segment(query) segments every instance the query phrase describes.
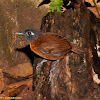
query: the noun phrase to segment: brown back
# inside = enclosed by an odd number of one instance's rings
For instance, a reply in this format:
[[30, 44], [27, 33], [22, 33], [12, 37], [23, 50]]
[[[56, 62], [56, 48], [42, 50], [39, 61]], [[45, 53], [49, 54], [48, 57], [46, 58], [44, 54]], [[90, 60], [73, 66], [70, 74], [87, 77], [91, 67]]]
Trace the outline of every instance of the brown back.
[[63, 56], [64, 58], [64, 55], [71, 51], [71, 47], [69, 42], [64, 38], [57, 34], [53, 33], [44, 33], [42, 34], [37, 37], [31, 42], [30, 43], [30, 47], [33, 52], [46, 59], [53, 60], [57, 60], [62, 58]]

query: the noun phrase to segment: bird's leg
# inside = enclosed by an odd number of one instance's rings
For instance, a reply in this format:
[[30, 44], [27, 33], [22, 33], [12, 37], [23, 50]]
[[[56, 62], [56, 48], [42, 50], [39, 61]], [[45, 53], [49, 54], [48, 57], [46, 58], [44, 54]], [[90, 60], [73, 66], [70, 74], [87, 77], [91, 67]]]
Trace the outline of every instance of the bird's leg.
[[[50, 71], [49, 80], [50, 83], [51, 81], [52, 75], [54, 71], [55, 70], [59, 68], [56, 68], [56, 66], [59, 62], [61, 60], [57, 60], [56, 62], [52, 67]], [[55, 73], [54, 72], [54, 74], [55, 74]]]
[[41, 66], [42, 68], [43, 63], [49, 61], [45, 59], [44, 59], [39, 63], [37, 64], [36, 69], [37, 71]]
[[51, 90], [51, 97], [54, 98], [55, 96], [55, 92], [56, 94], [55, 89], [55, 85], [59, 72], [59, 66], [56, 66], [59, 62], [61, 60], [57, 60], [56, 63], [55, 63], [50, 71], [49, 79]]
[[37, 68], [42, 67], [43, 63], [48, 61], [45, 59], [44, 59], [39, 63], [37, 64], [36, 69], [39, 69]]

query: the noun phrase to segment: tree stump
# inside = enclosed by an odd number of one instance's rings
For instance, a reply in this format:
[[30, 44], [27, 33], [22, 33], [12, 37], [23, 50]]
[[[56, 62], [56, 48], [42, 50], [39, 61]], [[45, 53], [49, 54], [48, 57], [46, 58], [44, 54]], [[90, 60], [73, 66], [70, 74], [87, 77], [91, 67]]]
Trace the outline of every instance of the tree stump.
[[[100, 98], [100, 94], [99, 96], [100, 90], [99, 91], [100, 85], [100, 81], [99, 83], [95, 80], [94, 75], [95, 74], [96, 76], [96, 74], [100, 75], [99, 69], [100, 63], [100, 58], [98, 57], [96, 45], [99, 42], [97, 41], [99, 38], [99, 33], [100, 29], [98, 28], [100, 25], [99, 23], [97, 26], [96, 22], [99, 20], [93, 17], [96, 17], [88, 10], [84, 4], [81, 4], [76, 10], [68, 9], [63, 13], [61, 15], [57, 12], [50, 12], [42, 19], [41, 28], [40, 28], [42, 32], [50, 32], [59, 34], [64, 37], [70, 42], [72, 42], [81, 47], [87, 48], [86, 49], [87, 52], [83, 55], [78, 55], [74, 53], [70, 53], [63, 58], [59, 63], [56, 67], [59, 67], [59, 74], [57, 79], [54, 84], [55, 89], [55, 93], [56, 92], [54, 97], [52, 97], [53, 93], [52, 95], [51, 83], [47, 82], [49, 81], [50, 68], [51, 69], [53, 63], [55, 63], [56, 62], [48, 61], [48, 62], [43, 64], [43, 65], [36, 74], [36, 69], [34, 69], [33, 88], [33, 96], [34, 100], [99, 100]], [[40, 58], [35, 58], [33, 67], [34, 66], [36, 66], [36, 63], [39, 63]], [[94, 18], [94, 22], [93, 20]]]

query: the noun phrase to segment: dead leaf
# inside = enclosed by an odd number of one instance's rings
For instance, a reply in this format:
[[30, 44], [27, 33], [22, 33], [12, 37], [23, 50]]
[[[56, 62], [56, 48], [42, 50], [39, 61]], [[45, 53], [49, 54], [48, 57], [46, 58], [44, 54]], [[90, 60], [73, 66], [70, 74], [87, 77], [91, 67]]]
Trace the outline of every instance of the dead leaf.
[[[87, 2], [91, 4], [91, 6], [95, 6], [93, 0], [84, 0]], [[97, 3], [97, 0], [95, 0], [97, 7], [100, 7], [100, 2]]]
[[[20, 100], [32, 100], [33, 96], [32, 85], [32, 81], [28, 86], [23, 89], [23, 91], [16, 97], [21, 97], [22, 99]], [[18, 100], [18, 99], [17, 98], [17, 100]]]
[[6, 72], [13, 76], [17, 78], [18, 76], [23, 77], [29, 76], [29, 75], [33, 74], [33, 69], [31, 63], [22, 63], [24, 64], [20, 64], [7, 71]]
[[7, 88], [11, 88], [9, 89], [14, 88], [15, 88], [15, 89], [21, 86], [22, 85], [28, 85], [32, 82], [32, 78], [30, 79], [28, 79], [24, 81], [22, 81], [8, 85], [8, 86], [5, 87]]
[[[100, 19], [100, 18], [95, 7], [88, 7], [88, 8], [92, 13], [93, 11], [93, 13], [96, 17]], [[100, 7], [98, 7], [99, 12], [100, 14]]]
[[4, 79], [2, 71], [2, 69], [0, 69], [0, 94], [3, 89], [4, 87]]
[[7, 85], [3, 91], [4, 91], [0, 96], [1, 97], [8, 97], [6, 96], [10, 97], [9, 96], [13, 97], [16, 96], [22, 92], [24, 88], [30, 85], [31, 83], [32, 85], [32, 78], [30, 79], [28, 79], [24, 81], [22, 81], [8, 85]]

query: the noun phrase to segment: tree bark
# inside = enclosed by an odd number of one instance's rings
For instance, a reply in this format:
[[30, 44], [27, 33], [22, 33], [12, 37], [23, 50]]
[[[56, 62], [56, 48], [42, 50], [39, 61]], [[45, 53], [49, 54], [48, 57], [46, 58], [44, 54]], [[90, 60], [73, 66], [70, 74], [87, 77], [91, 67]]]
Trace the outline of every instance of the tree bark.
[[[37, 74], [37, 75], [34, 80], [33, 78], [34, 88], [34, 99], [41, 100], [87, 100], [99, 100], [100, 98], [99, 92], [100, 93], [99, 89], [100, 87], [98, 83], [95, 79], [94, 81], [94, 73], [100, 75], [99, 69], [100, 63], [100, 58], [98, 57], [97, 50], [96, 46], [98, 42], [97, 41], [99, 37], [99, 33], [100, 29], [98, 29], [98, 28], [100, 24], [98, 26], [96, 22], [99, 19], [94, 18], [93, 14], [88, 10], [84, 4], [81, 4], [80, 7], [74, 10], [71, 9], [67, 10], [63, 13], [61, 15], [55, 11], [54, 13], [49, 13], [42, 19], [41, 28], [40, 28], [42, 32], [51, 32], [59, 34], [66, 38], [69, 42], [73, 42], [77, 44], [78, 46], [86, 48], [86, 52], [87, 51], [84, 55], [78, 55], [74, 53], [70, 53], [63, 58], [59, 63], [56, 67], [58, 67], [60, 72], [56, 81], [54, 81], [55, 89], [56, 92], [54, 98], [52, 98], [52, 88], [50, 85], [52, 82], [48, 84], [49, 77], [50, 71], [54, 62], [50, 61], [47, 61], [49, 62], [43, 64], [43, 66], [39, 69], [41, 69]], [[90, 19], [94, 19], [94, 21], [92, 20]], [[33, 63], [37, 63], [36, 61]]]

